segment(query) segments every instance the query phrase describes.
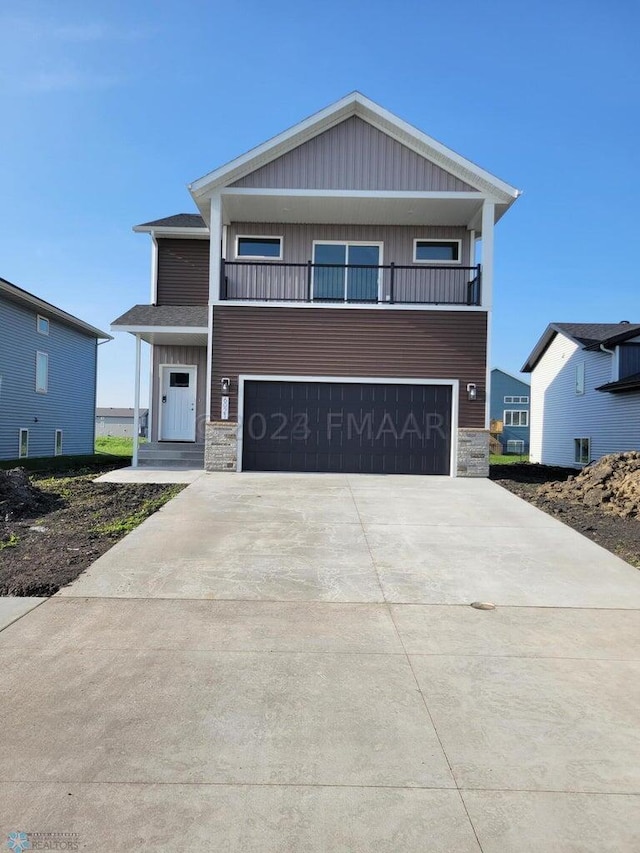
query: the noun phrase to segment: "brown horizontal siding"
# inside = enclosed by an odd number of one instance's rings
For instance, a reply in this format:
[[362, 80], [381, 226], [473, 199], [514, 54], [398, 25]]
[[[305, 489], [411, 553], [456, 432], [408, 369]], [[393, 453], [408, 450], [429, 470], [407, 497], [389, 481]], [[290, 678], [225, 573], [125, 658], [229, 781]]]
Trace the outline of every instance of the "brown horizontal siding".
[[[239, 374], [387, 377], [460, 380], [459, 427], [484, 428], [485, 408], [487, 316], [485, 312], [419, 311], [301, 308], [297, 309], [235, 306], [215, 306], [214, 317], [212, 398], [212, 420], [220, 417], [220, 381], [223, 376], [230, 377], [235, 385], [230, 402], [230, 419], [237, 419], [237, 382]], [[480, 392], [476, 401], [467, 400], [466, 383], [476, 383]]]
[[209, 271], [209, 240], [158, 238], [157, 305], [208, 305]]

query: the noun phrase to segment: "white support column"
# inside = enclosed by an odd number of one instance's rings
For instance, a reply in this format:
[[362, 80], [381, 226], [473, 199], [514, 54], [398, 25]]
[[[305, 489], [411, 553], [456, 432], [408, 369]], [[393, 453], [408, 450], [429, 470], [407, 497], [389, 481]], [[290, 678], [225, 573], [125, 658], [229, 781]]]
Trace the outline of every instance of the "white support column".
[[151, 270], [150, 293], [150, 304], [155, 305], [157, 301], [157, 282], [158, 260], [158, 244], [155, 234], [152, 230], [151, 235], [152, 244], [151, 249]]
[[487, 311], [487, 359], [485, 389], [485, 428], [489, 429], [490, 425], [491, 368], [490, 363], [491, 345], [493, 289], [494, 251], [495, 203], [485, 199], [482, 210], [482, 277], [481, 281], [482, 305]]
[[136, 334], [136, 351], [135, 374], [134, 403], [133, 443], [132, 467], [138, 467], [138, 442], [139, 426], [140, 404], [140, 381], [141, 359], [141, 341], [140, 334]]
[[474, 267], [476, 264], [475, 255], [476, 257], [476, 231], [472, 229], [469, 232], [469, 239], [470, 243], [469, 252], [469, 266]]
[[220, 288], [223, 228], [222, 219], [222, 202], [220, 194], [212, 196], [210, 203], [210, 251], [209, 284], [208, 331], [207, 356], [206, 399], [206, 420], [211, 420], [211, 404], [212, 394], [211, 390], [212, 376], [213, 324], [213, 303], [220, 300]]

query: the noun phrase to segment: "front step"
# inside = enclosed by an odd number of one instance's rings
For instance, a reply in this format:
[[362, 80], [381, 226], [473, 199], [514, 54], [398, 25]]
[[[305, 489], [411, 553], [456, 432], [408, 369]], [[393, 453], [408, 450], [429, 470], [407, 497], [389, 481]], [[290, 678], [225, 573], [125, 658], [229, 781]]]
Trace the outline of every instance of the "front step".
[[200, 469], [204, 468], [204, 444], [173, 442], [154, 442], [141, 445], [139, 449], [138, 460], [139, 467], [176, 467]]

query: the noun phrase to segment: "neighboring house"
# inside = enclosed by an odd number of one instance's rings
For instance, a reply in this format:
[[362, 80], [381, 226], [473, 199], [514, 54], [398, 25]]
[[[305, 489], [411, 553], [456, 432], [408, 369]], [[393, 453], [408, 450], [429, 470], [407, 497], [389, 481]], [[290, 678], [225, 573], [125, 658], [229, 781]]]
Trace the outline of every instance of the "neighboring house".
[[508, 372], [495, 367], [491, 372], [491, 394], [490, 417], [492, 422], [497, 421], [502, 424], [502, 431], [498, 437], [502, 445], [504, 453], [527, 453], [529, 449], [530, 385], [522, 379]]
[[[199, 214], [178, 214], [133, 228], [152, 236], [152, 304], [134, 306], [111, 327], [137, 336], [137, 376], [140, 371], [140, 340], [152, 344], [151, 443], [140, 451], [141, 462], [180, 461], [188, 444], [208, 470], [315, 471], [487, 475], [489, 427], [487, 341], [492, 309], [494, 226], [518, 196], [517, 190], [355, 92], [190, 185]], [[476, 260], [476, 242], [482, 237], [482, 268]]]
[[530, 461], [563, 466], [581, 466], [608, 453], [640, 449], [640, 324], [621, 322], [612, 324], [553, 323], [548, 326], [523, 367], [523, 372], [531, 373], [531, 428]]
[[92, 454], [94, 449], [97, 349], [99, 339], [111, 340], [110, 336], [30, 293], [0, 278], [0, 459], [9, 459], [61, 455]]
[[[132, 437], [134, 433], [134, 408], [97, 407], [96, 412], [96, 436]], [[148, 409], [140, 409], [139, 414], [139, 422], [138, 433], [139, 437], [147, 437]]]

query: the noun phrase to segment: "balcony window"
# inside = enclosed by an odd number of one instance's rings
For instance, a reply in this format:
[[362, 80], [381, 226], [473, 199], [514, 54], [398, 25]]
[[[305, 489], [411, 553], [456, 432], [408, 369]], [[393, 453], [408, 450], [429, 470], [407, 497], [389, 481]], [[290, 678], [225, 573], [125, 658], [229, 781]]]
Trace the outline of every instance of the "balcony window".
[[236, 239], [236, 257], [242, 259], [282, 260], [282, 253], [283, 237], [238, 236]]
[[315, 242], [313, 248], [314, 263], [313, 298], [317, 301], [323, 300], [361, 302], [377, 302], [379, 298], [380, 274], [379, 266], [381, 262], [382, 244], [347, 243], [337, 242]]
[[414, 239], [414, 252], [413, 261], [416, 263], [432, 263], [437, 264], [460, 263], [461, 257], [461, 240]]

